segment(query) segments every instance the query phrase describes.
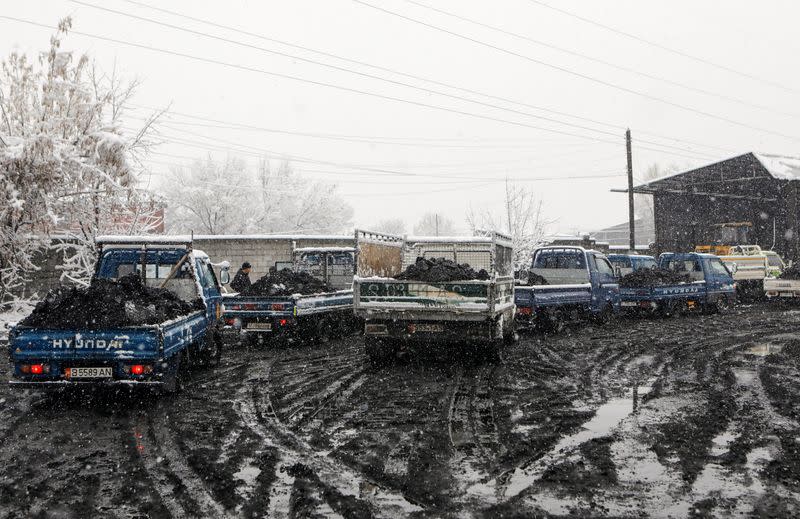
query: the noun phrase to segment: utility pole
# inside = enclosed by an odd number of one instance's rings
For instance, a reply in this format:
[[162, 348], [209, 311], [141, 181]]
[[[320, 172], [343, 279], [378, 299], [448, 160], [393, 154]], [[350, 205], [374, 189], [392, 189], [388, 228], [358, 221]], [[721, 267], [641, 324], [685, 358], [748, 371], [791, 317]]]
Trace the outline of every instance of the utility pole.
[[634, 203], [633, 180], [632, 160], [631, 139], [631, 133], [630, 129], [626, 129], [627, 165], [628, 189], [629, 217], [629, 222], [630, 242], [629, 244], [631, 252], [635, 252], [635, 226]]

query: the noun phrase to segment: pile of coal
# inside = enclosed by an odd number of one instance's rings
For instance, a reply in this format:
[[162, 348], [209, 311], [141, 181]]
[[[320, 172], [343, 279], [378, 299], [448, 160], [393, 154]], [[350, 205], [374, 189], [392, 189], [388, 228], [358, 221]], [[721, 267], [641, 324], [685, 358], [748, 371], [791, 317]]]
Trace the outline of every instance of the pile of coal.
[[415, 263], [409, 266], [402, 272], [394, 277], [395, 279], [434, 282], [446, 282], [476, 280], [488, 280], [490, 277], [487, 271], [483, 269], [476, 271], [467, 264], [460, 264], [444, 258], [428, 258], [418, 257]]
[[632, 272], [622, 277], [619, 282], [619, 286], [625, 288], [640, 288], [658, 286], [671, 285], [691, 282], [688, 273], [681, 273], [666, 269], [656, 268], [651, 269], [643, 269]]
[[528, 273], [527, 285], [545, 285], [549, 284], [547, 280], [542, 276], [533, 272]]
[[783, 279], [792, 280], [800, 280], [800, 264], [795, 264], [783, 271], [777, 278]]
[[85, 288], [63, 287], [49, 292], [43, 301], [38, 303], [31, 314], [20, 323], [21, 325], [47, 329], [85, 329], [92, 330], [158, 324], [205, 308], [202, 300], [198, 299], [193, 303], [188, 303], [166, 289], [147, 287], [143, 284], [138, 274], [133, 273], [116, 281], [98, 278], [92, 280], [90, 286]]
[[288, 268], [275, 272], [269, 273], [251, 284], [248, 288], [241, 292], [241, 295], [252, 296], [285, 296], [295, 294], [301, 294], [306, 295], [327, 292], [332, 290], [324, 281], [320, 280], [305, 272], [296, 272]]

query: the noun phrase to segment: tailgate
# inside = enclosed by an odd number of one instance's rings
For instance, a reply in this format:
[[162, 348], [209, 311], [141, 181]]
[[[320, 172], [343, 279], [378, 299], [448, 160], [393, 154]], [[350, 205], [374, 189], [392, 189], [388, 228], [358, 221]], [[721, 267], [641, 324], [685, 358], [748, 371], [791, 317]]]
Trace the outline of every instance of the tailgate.
[[536, 306], [553, 306], [569, 304], [577, 304], [590, 303], [592, 294], [590, 284], [579, 284], [577, 285], [538, 285], [533, 287], [533, 301]]
[[441, 282], [429, 282], [390, 280], [357, 281], [354, 286], [357, 296], [353, 302], [357, 310], [388, 311], [422, 310], [433, 312], [441, 312], [445, 311], [478, 313], [490, 311], [491, 306], [489, 298], [491, 282], [485, 281]]
[[251, 296], [232, 296], [224, 298], [224, 318], [288, 316], [294, 314], [295, 304], [295, 298], [288, 296], [260, 297]]
[[81, 360], [153, 359], [159, 356], [160, 341], [158, 327], [151, 327], [95, 331], [81, 330], [48, 330], [19, 327], [13, 330], [9, 344], [10, 353], [13, 360]]
[[794, 294], [800, 295], [800, 280], [778, 279], [773, 279], [769, 278], [764, 280], [764, 291], [769, 295], [787, 294], [796, 295]]
[[350, 309], [353, 307], [353, 289], [348, 289], [334, 292], [319, 294], [300, 296], [295, 302], [295, 315], [299, 316], [316, 314], [335, 310]]

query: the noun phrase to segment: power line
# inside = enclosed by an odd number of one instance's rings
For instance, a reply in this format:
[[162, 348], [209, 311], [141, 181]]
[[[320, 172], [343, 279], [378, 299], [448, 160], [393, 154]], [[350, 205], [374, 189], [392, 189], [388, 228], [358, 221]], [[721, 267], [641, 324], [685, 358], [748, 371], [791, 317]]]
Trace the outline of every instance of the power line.
[[[69, 30], [73, 34], [99, 40], [174, 56], [205, 63], [282, 78], [318, 86], [322, 86], [348, 92], [440, 111], [532, 129], [575, 137], [600, 142], [604, 142], [619, 145], [617, 141], [602, 139], [596, 137], [568, 132], [561, 130], [533, 125], [526, 123], [499, 118], [421, 102], [362, 90], [355, 88], [270, 71], [262, 69], [189, 54], [171, 50], [84, 32], [75, 30]], [[57, 27], [28, 20], [0, 14], [0, 19], [8, 20], [57, 31]]]
[[678, 87], [701, 94], [721, 99], [760, 110], [784, 116], [798, 118], [800, 114], [783, 112], [767, 106], [757, 104], [741, 99], [710, 91], [683, 83], [664, 77], [651, 74], [629, 67], [621, 65], [558, 46], [521, 34], [460, 15], [413, 0], [402, 0], [408, 3], [426, 9], [503, 34], [527, 41], [531, 43], [597, 63], [632, 74]]
[[[614, 128], [618, 130], [625, 130], [627, 126], [605, 122], [573, 114], [523, 102], [474, 90], [411, 74], [390, 68], [372, 64], [324, 51], [269, 37], [234, 27], [217, 23], [133, 0], [123, 0], [127, 3], [219, 28], [290, 47], [379, 70], [469, 93], [550, 113]], [[691, 145], [726, 151], [737, 151], [726, 148], [688, 141], [677, 138], [665, 136], [655, 133], [638, 130], [637, 133], [666, 139]]]
[[474, 43], [510, 55], [577, 77], [628, 93], [677, 108], [742, 127], [774, 135], [793, 140], [800, 140], [800, 137], [792, 136], [764, 128], [758, 127], [688, 106], [607, 81], [526, 55], [489, 43], [479, 40], [463, 34], [377, 6], [362, 0], [351, 0], [356, 3], [385, 13]]
[[687, 53], [644, 38], [585, 17], [581, 16], [569, 11], [551, 5], [539, 0], [527, 0], [530, 2], [582, 21], [648, 45], [715, 68], [777, 88], [794, 93], [800, 93], [800, 90], [795, 89], [779, 83], [767, 80], [761, 77], [734, 69], [730, 67], [716, 63], [704, 58], [692, 55]]
[[[203, 37], [209, 38], [297, 60], [303, 61], [317, 65], [342, 71], [404, 87], [413, 89], [491, 108], [567, 126], [610, 136], [616, 137], [618, 133], [593, 128], [527, 112], [446, 93], [439, 91], [373, 75], [334, 65], [249, 44], [239, 41], [212, 35], [183, 27], [117, 10], [99, 6], [79, 0], [69, 0], [70, 2], [136, 19]], [[470, 90], [466, 91], [516, 104], [522, 104], [515, 101]], [[669, 145], [642, 140], [646, 143], [685, 151], [685, 149]], [[438, 82], [434, 82], [454, 89], [466, 90], [462, 88]], [[623, 127], [595, 121], [597, 124], [601, 124], [622, 129]], [[416, 76], [410, 76], [423, 81], [432, 81]], [[383, 68], [391, 72], [398, 73], [398, 72]], [[333, 55], [339, 59], [347, 59], [340, 57]], [[540, 111], [542, 108], [533, 106]], [[360, 63], [366, 66], [372, 65]], [[137, 5], [147, 5], [137, 3]]]

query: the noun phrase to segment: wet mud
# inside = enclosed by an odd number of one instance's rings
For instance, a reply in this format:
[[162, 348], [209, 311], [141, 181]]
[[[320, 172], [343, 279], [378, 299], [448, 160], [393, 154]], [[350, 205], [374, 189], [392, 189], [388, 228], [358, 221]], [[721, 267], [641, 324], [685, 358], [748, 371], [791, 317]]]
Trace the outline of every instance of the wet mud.
[[183, 393], [168, 397], [136, 391], [103, 392], [95, 390], [43, 394], [0, 387], [0, 517], [360, 517], [791, 517], [800, 515], [800, 344], [792, 331], [800, 324], [800, 312], [764, 305], [736, 308], [729, 314], [666, 319], [639, 319], [570, 328], [558, 335], [526, 335], [493, 360], [473, 355], [436, 355], [417, 350], [377, 369], [365, 361], [361, 337], [351, 336], [330, 342], [252, 347], [231, 343], [220, 366], [190, 372]]

